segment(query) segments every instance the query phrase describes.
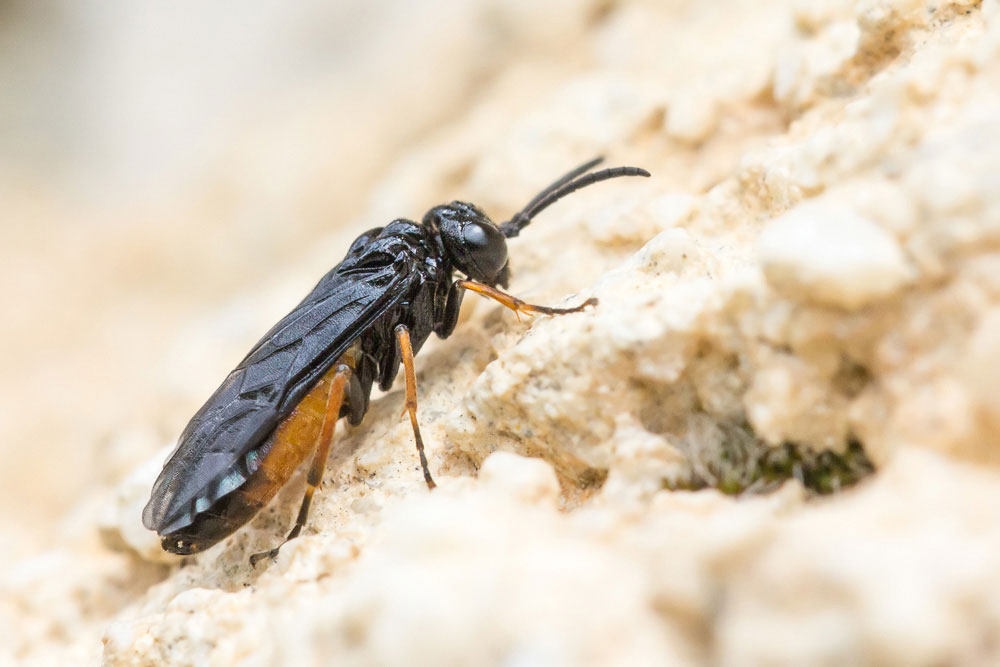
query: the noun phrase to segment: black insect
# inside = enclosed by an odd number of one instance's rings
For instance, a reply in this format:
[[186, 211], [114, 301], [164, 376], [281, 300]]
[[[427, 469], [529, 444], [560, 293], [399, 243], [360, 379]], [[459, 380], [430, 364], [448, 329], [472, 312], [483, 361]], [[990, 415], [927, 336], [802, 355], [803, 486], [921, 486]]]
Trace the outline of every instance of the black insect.
[[[406, 402], [425, 482], [434, 489], [416, 417], [417, 403], [413, 357], [432, 332], [445, 339], [455, 329], [465, 289], [494, 299], [517, 313], [566, 314], [597, 303], [593, 298], [574, 308], [552, 308], [530, 305], [495, 288], [507, 286], [509, 271], [506, 238], [516, 237], [535, 215], [571, 192], [596, 182], [621, 176], [650, 176], [645, 170], [626, 166], [589, 173], [602, 160], [598, 158], [576, 168], [539, 193], [520, 213], [498, 226], [473, 204], [457, 201], [430, 209], [419, 224], [403, 218], [365, 232], [352, 243], [344, 260], [323, 277], [309, 295], [266, 333], [190, 421], [155, 483], [143, 514], [143, 525], [159, 534], [165, 551], [188, 555], [210, 547], [248, 522], [281, 488], [310, 453], [314, 453], [299, 514], [286, 542], [299, 534], [306, 521], [313, 493], [320, 484], [337, 419], [345, 415], [353, 426], [360, 423], [367, 410], [373, 381], [388, 391], [402, 361], [406, 383]], [[276, 554], [280, 547], [251, 557], [251, 561]], [[453, 281], [456, 270], [468, 278]]]

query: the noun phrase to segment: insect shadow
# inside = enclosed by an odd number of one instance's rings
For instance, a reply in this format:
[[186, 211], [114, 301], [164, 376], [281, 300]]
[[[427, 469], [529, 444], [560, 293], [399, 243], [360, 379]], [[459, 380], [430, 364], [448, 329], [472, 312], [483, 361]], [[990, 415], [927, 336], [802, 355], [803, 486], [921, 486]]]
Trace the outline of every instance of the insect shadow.
[[251, 556], [251, 563], [277, 555], [280, 546], [299, 535], [306, 522], [313, 494], [320, 484], [338, 419], [346, 416], [351, 425], [359, 425], [367, 411], [373, 383], [388, 391], [402, 364], [405, 378], [405, 402], [427, 488], [434, 489], [417, 420], [417, 398], [413, 358], [432, 333], [447, 339], [456, 326], [464, 293], [469, 290], [499, 302], [519, 315], [575, 313], [598, 302], [592, 298], [573, 308], [553, 308], [529, 304], [497, 288], [506, 287], [510, 276], [506, 239], [518, 236], [538, 213], [572, 192], [597, 182], [624, 176], [650, 176], [643, 168], [623, 167], [592, 171], [603, 159], [598, 157], [572, 170], [543, 190], [510, 220], [498, 225], [472, 203], [456, 201], [430, 209], [419, 223], [401, 218], [361, 234], [350, 246], [346, 255], [289, 314], [276, 323], [257, 343], [189, 422], [155, 483], [142, 516], [144, 526], [159, 533], [164, 550], [183, 555], [200, 552], [235, 532], [262, 509], [312, 452], [304, 496], [294, 526], [284, 541], [273, 549]]

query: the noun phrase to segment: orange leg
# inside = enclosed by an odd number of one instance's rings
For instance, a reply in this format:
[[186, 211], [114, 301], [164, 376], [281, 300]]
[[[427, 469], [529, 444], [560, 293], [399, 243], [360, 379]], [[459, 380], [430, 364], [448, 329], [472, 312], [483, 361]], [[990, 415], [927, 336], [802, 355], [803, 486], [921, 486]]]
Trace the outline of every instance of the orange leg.
[[283, 542], [271, 550], [254, 554], [250, 558], [251, 567], [264, 558], [275, 558], [282, 546], [299, 535], [307, 520], [313, 495], [321, 483], [326, 464], [343, 400], [345, 387], [352, 373], [351, 368], [345, 364], [341, 364], [332, 378], [327, 403], [327, 407], [314, 456], [308, 473], [306, 489], [294, 527]]
[[395, 329], [400, 348], [404, 370], [406, 386], [406, 410], [408, 411], [415, 438], [418, 453], [425, 481], [429, 489], [434, 489], [436, 485], [430, 473], [419, 428], [417, 417], [417, 399], [413, 352], [410, 340], [409, 331], [405, 325], [400, 324]]
[[538, 313], [543, 314], [568, 314], [582, 311], [587, 306], [596, 305], [599, 301], [595, 298], [591, 298], [578, 306], [570, 308], [554, 308], [529, 304], [511, 295], [489, 286], [469, 280], [459, 280], [456, 284], [462, 288], [473, 291], [496, 301], [513, 311], [520, 321], [520, 314], [531, 316]]

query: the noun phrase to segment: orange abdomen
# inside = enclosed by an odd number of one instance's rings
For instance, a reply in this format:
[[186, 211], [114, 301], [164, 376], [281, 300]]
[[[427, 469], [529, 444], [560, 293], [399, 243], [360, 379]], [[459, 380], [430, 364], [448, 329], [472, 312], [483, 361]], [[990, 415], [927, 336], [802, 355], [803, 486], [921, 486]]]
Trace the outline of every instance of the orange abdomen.
[[217, 543], [245, 524], [270, 501], [289, 480], [301, 464], [315, 449], [326, 413], [331, 383], [339, 364], [346, 364], [353, 369], [355, 358], [351, 351], [340, 358], [279, 425], [269, 439], [269, 444], [260, 448], [267, 451], [255, 472], [239, 487], [219, 499], [208, 509], [198, 514], [190, 525], [177, 532], [162, 537], [164, 548], [175, 553], [189, 554], [201, 551]]

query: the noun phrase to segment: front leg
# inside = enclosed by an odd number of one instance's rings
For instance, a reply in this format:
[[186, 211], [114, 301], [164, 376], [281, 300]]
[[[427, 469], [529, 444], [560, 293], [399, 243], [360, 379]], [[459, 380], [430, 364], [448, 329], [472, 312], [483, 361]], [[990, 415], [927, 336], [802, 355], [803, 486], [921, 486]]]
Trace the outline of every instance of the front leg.
[[519, 320], [522, 313], [531, 316], [538, 313], [545, 314], [568, 314], [582, 311], [586, 306], [596, 305], [599, 301], [592, 297], [576, 307], [568, 308], [554, 308], [529, 304], [513, 296], [487, 285], [467, 280], [458, 280], [453, 284], [453, 288], [467, 289], [492, 299], [515, 312]]

